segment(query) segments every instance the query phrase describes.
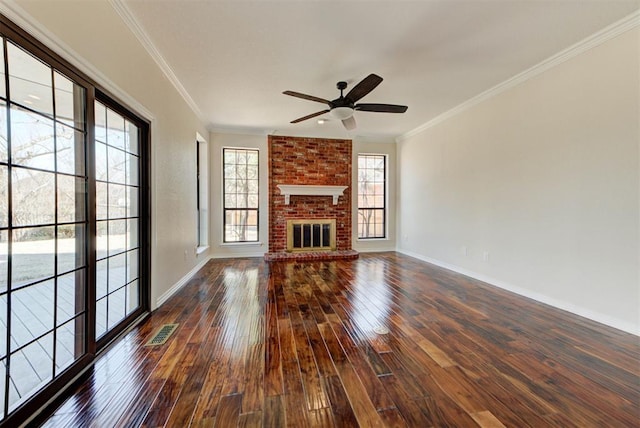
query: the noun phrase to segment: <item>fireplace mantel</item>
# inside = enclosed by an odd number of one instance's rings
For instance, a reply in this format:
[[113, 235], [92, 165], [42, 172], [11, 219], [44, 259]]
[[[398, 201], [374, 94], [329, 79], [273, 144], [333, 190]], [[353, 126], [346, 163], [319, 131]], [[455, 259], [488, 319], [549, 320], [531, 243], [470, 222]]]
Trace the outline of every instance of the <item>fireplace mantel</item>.
[[290, 195], [309, 196], [332, 196], [333, 200], [333, 205], [337, 205], [339, 196], [342, 195], [347, 186], [336, 186], [314, 185], [284, 185], [280, 184], [276, 186], [280, 189], [280, 194], [285, 196], [285, 204], [290, 205]]

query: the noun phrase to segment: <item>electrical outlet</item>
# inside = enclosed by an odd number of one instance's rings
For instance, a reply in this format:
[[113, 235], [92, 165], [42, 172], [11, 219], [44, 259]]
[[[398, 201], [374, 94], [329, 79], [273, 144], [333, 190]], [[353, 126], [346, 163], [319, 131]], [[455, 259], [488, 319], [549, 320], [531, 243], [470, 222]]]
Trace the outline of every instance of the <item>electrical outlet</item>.
[[490, 255], [488, 251], [484, 251], [483, 256], [483, 261], [488, 262], [490, 258]]
[[184, 250], [184, 260], [186, 261], [188, 258], [188, 250]]
[[466, 246], [462, 246], [461, 249], [461, 253], [463, 256], [467, 256], [468, 253], [467, 248]]

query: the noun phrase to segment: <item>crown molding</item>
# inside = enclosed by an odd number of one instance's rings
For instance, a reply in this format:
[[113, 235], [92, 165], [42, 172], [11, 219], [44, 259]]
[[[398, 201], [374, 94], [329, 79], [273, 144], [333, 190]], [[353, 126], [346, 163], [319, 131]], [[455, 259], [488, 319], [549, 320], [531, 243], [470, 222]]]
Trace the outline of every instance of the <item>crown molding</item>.
[[357, 135], [352, 138], [352, 142], [358, 143], [391, 144], [395, 144], [395, 137], [386, 135], [378, 135], [380, 136], [372, 135]]
[[253, 127], [245, 127], [223, 126], [211, 124], [206, 128], [210, 133], [219, 134], [247, 135], [261, 136], [265, 136], [271, 134], [275, 132], [274, 130], [269, 130], [261, 128]]
[[121, 18], [125, 24], [139, 41], [155, 62], [185, 101], [190, 108], [203, 123], [206, 123], [204, 116], [198, 106], [184, 87], [176, 75], [171, 67], [151, 40], [128, 7], [124, 4], [122, 0], [108, 0], [111, 5]]
[[610, 25], [524, 71], [489, 89], [477, 95], [421, 125], [407, 132], [396, 138], [396, 142], [402, 142], [442, 122], [455, 116], [484, 101], [510, 89], [552, 68], [557, 66], [574, 57], [596, 47], [613, 38], [640, 25], [640, 9]]
[[21, 7], [12, 0], [2, 0], [0, 3], [0, 12], [29, 34], [55, 52], [111, 94], [116, 97], [141, 116], [150, 121], [153, 125], [155, 118], [151, 111], [108, 78], [107, 76], [68, 45], [29, 14]]

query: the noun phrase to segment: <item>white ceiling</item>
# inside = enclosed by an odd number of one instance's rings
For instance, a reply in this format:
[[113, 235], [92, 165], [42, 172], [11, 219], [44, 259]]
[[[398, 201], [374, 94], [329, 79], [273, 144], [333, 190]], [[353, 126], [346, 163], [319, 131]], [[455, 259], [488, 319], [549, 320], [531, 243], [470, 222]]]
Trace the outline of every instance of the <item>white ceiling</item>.
[[[346, 138], [363, 137], [391, 139], [414, 129], [482, 92], [533, 66], [638, 9], [639, 1], [600, 0], [596, 1], [572, 0], [457, 1], [453, 0], [414, 1], [207, 1], [163, 0], [159, 1], [119, 0], [115, 3], [133, 18], [173, 72], [211, 128], [242, 132], [265, 132], [287, 135]], [[329, 99], [338, 98], [337, 82], [344, 79], [351, 87], [370, 73], [381, 75], [385, 80], [360, 102], [402, 104], [410, 106], [406, 114], [356, 112], [357, 129], [348, 133], [336, 119], [320, 126], [314, 119], [291, 125], [290, 120], [324, 109], [322, 104], [282, 95], [282, 91], [291, 90]]]

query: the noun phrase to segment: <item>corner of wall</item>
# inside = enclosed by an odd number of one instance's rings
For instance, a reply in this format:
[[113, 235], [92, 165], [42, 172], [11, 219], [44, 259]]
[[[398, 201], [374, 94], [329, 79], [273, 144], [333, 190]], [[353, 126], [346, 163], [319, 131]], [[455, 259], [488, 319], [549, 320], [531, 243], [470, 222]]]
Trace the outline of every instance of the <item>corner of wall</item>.
[[188, 283], [191, 278], [201, 269], [202, 269], [211, 258], [211, 256], [205, 256], [203, 260], [202, 260], [197, 264], [188, 272], [174, 284], [165, 292], [154, 301], [156, 302], [152, 302], [152, 311], [158, 308], [167, 301]]

